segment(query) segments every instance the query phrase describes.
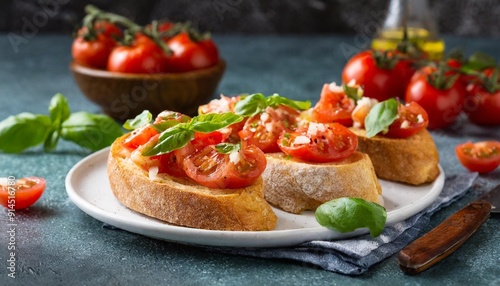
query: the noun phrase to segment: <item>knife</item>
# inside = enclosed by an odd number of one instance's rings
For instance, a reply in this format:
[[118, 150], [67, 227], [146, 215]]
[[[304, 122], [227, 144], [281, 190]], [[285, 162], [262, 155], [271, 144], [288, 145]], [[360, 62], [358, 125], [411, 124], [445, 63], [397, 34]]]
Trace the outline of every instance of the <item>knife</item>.
[[489, 192], [475, 201], [469, 204], [454, 214], [430, 231], [401, 250], [398, 256], [398, 263], [403, 272], [412, 275], [417, 274], [427, 269], [440, 261], [449, 255], [455, 250], [459, 248], [489, 217], [490, 213], [498, 215], [500, 212], [500, 184]]

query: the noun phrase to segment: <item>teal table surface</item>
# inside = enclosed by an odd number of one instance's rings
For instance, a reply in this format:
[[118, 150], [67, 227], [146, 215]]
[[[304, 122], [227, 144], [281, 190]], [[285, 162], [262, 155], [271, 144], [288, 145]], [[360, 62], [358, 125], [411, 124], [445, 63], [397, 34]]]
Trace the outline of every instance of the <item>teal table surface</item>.
[[[282, 260], [270, 260], [223, 254], [197, 247], [162, 241], [123, 231], [103, 228], [103, 223], [87, 215], [72, 203], [65, 191], [65, 177], [72, 166], [91, 153], [70, 143], [61, 142], [55, 151], [47, 154], [37, 147], [21, 154], [0, 154], [0, 176], [39, 176], [47, 179], [47, 188], [42, 198], [31, 209], [16, 211], [16, 279], [8, 277], [8, 244], [7, 213], [3, 207], [0, 216], [0, 285], [381, 285], [386, 283], [400, 285], [500, 285], [500, 220], [492, 217], [458, 250], [440, 263], [417, 276], [409, 276], [400, 271], [395, 256], [390, 257], [359, 276], [347, 276], [319, 269], [305, 264]], [[218, 93], [233, 94], [245, 92], [279, 93], [290, 98], [317, 101], [323, 82], [340, 81], [341, 69], [353, 51], [359, 51], [363, 44], [351, 36], [328, 35], [306, 36], [250, 36], [228, 35], [214, 38], [229, 66], [219, 86]], [[69, 71], [71, 37], [63, 35], [17, 35], [0, 34], [0, 119], [22, 112], [46, 113], [50, 98], [59, 91], [68, 98], [72, 111], [100, 112], [98, 107], [82, 96]], [[454, 146], [467, 140], [477, 141], [491, 139], [500, 140], [500, 128], [477, 127], [462, 118], [449, 129], [432, 132], [440, 153], [440, 163], [448, 176], [467, 172], [456, 160]], [[472, 188], [458, 201], [436, 213], [422, 233], [428, 231], [490, 187], [500, 183], [500, 168], [489, 174], [479, 176]], [[464, 38], [445, 37], [448, 48], [459, 47], [468, 53], [479, 50], [492, 54], [500, 61], [499, 39]]]

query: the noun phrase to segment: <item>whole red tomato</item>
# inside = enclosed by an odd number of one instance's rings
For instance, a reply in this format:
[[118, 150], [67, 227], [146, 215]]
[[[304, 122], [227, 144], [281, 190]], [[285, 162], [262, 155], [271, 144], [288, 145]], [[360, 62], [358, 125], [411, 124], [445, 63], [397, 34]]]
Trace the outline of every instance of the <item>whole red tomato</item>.
[[395, 58], [400, 53], [385, 53], [368, 50], [357, 54], [348, 61], [342, 72], [342, 79], [344, 83], [348, 83], [353, 80], [364, 89], [364, 96], [376, 99], [380, 101], [395, 97], [402, 98], [404, 95], [406, 87], [412, 76], [415, 71], [410, 60]]
[[193, 41], [187, 32], [183, 32], [165, 41], [173, 53], [168, 58], [167, 72], [186, 72], [210, 67], [216, 65], [219, 61], [219, 56], [217, 47], [211, 39], [203, 39], [199, 41]]
[[164, 50], [151, 39], [143, 35], [139, 35], [130, 46], [121, 46], [114, 48], [109, 57], [107, 65], [107, 70], [114, 72], [129, 73], [161, 73], [166, 71], [166, 54]]
[[455, 122], [462, 110], [465, 100], [465, 88], [459, 81], [451, 79], [444, 74], [446, 72], [438, 70], [436, 67], [427, 66], [418, 70], [412, 78], [406, 90], [405, 101], [410, 102], [415, 101], [424, 108], [428, 115], [429, 121], [428, 128], [433, 129], [444, 128], [449, 126]]
[[78, 64], [101, 69], [106, 69], [108, 58], [112, 50], [117, 44], [116, 39], [122, 36], [122, 31], [115, 25], [111, 23], [103, 21], [95, 22], [93, 31], [89, 31], [86, 27], [81, 28], [78, 32], [77, 36], [73, 42], [72, 47], [72, 54], [73, 58]]
[[[498, 77], [498, 74], [494, 75], [494, 69], [488, 69], [483, 73], [487, 77], [483, 83], [478, 81], [469, 83], [466, 88], [467, 94], [467, 98], [464, 106], [464, 110], [467, 114], [470, 121], [479, 125], [500, 125], [500, 81]], [[498, 78], [493, 78], [495, 76]]]

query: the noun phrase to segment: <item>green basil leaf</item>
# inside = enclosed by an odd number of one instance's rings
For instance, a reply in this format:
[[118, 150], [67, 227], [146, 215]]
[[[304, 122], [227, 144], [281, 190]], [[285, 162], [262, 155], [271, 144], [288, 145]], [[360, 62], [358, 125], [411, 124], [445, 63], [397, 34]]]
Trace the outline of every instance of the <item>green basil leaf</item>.
[[214, 113], [202, 114], [195, 117], [188, 123], [189, 127], [187, 127], [191, 130], [199, 132], [206, 133], [212, 132], [228, 126], [232, 124], [237, 123], [243, 120], [243, 117], [230, 112], [220, 114]]
[[161, 133], [158, 142], [155, 146], [150, 149], [144, 151], [141, 155], [148, 156], [152, 156], [164, 154], [171, 152], [184, 146], [194, 138], [195, 132], [191, 130], [184, 128], [186, 123], [181, 123]]
[[285, 105], [298, 110], [304, 110], [309, 109], [311, 105], [310, 101], [295, 101], [281, 96], [277, 94], [274, 94], [266, 98], [263, 94], [259, 93], [255, 93], [244, 97], [236, 103], [235, 108], [235, 113], [241, 116], [250, 117], [260, 113], [265, 110], [266, 107], [270, 107], [275, 108], [280, 105]]
[[7, 117], [7, 118], [0, 123], [0, 150], [7, 153], [18, 153], [23, 151], [28, 148], [41, 144], [46, 138], [49, 133], [52, 129], [52, 124], [50, 118], [46, 115], [37, 115], [29, 113], [20, 113], [20, 114]]
[[45, 152], [49, 152], [53, 151], [56, 147], [60, 137], [61, 130], [59, 129], [53, 129], [48, 135], [44, 143], [44, 150]]
[[296, 101], [283, 97], [278, 94], [275, 93], [267, 98], [266, 99], [267, 106], [269, 106], [274, 108], [280, 105], [285, 105], [295, 109], [301, 110], [305, 110], [310, 108], [311, 104], [310, 101]]
[[148, 124], [152, 121], [152, 115], [148, 110], [144, 110], [141, 114], [137, 115], [134, 119], [128, 119], [123, 125], [124, 128], [128, 130], [133, 130], [144, 126]]
[[92, 151], [96, 151], [111, 145], [117, 137], [118, 137], [124, 134], [120, 126], [111, 117], [104, 115], [92, 114], [85, 112], [77, 112], [70, 115], [70, 116], [62, 125], [61, 137], [66, 140], [73, 142]]
[[494, 67], [496, 66], [496, 59], [493, 57], [483, 52], [478, 51], [471, 55], [468, 59], [465, 65], [462, 66], [461, 70], [465, 72], [475, 71], [479, 71], [483, 70], [487, 68]]
[[60, 129], [61, 124], [70, 117], [70, 108], [67, 100], [62, 94], [58, 93], [59, 94], [54, 95], [51, 100], [49, 106], [49, 112], [52, 123], [54, 128], [56, 129]]
[[161, 118], [160, 123], [156, 123], [152, 126], [160, 133], [171, 127], [172, 127], [180, 123], [185, 123], [190, 121], [191, 117], [188, 116], [178, 112], [166, 111], [162, 111], [158, 116], [158, 118]]
[[260, 113], [267, 107], [266, 99], [264, 95], [260, 93], [255, 93], [257, 94], [252, 94], [244, 97], [236, 103], [235, 108], [235, 114], [246, 117], [250, 117]]
[[365, 120], [365, 128], [367, 132], [366, 135], [369, 138], [374, 136], [381, 132], [387, 132], [388, 128], [394, 121], [398, 116], [398, 101], [393, 98], [380, 102], [373, 106], [367, 116]]
[[215, 148], [218, 153], [225, 154], [230, 154], [230, 153], [239, 151], [241, 148], [241, 144], [239, 143], [234, 144], [230, 143], [220, 143], [216, 145]]
[[355, 103], [360, 99], [362, 98], [362, 93], [358, 93], [359, 87], [354, 87], [343, 84], [343, 89], [345, 93], [348, 97], [349, 98], [353, 99]]
[[316, 219], [320, 225], [343, 233], [353, 231], [359, 228], [367, 227], [369, 230], [372, 237], [380, 236], [385, 226], [387, 215], [385, 208], [375, 203], [359, 198], [340, 198], [325, 203], [321, 205], [316, 209], [315, 214]]

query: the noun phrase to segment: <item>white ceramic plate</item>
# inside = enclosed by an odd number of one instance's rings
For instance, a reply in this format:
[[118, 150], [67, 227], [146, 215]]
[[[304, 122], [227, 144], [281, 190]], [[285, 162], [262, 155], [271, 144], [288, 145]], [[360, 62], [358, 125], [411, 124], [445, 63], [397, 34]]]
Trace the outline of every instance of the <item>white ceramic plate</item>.
[[[276, 229], [271, 231], [221, 231], [197, 229], [171, 225], [156, 219], [140, 214], [125, 207], [114, 197], [110, 188], [107, 173], [107, 157], [109, 153], [109, 148], [93, 154], [83, 159], [71, 169], [66, 178], [66, 189], [70, 199], [83, 211], [98, 220], [131, 232], [158, 239], [183, 243], [210, 246], [247, 247], [266, 247], [287, 246], [313, 240], [328, 240], [345, 238], [369, 232], [368, 229], [360, 229], [350, 233], [341, 233], [322, 227], [316, 222], [313, 212], [306, 212], [300, 215], [292, 214], [273, 208], [278, 218]], [[444, 182], [444, 171], [440, 168], [441, 174], [433, 183], [415, 187], [381, 180], [385, 205], [387, 212], [387, 226], [406, 219], [422, 210], [432, 203], [441, 192]]]

